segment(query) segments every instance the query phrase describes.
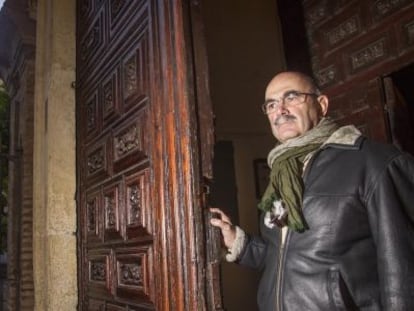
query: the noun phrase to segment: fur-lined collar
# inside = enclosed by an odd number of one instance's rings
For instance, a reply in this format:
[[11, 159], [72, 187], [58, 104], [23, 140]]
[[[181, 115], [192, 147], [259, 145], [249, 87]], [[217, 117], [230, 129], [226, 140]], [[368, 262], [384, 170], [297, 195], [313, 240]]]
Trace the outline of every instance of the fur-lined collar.
[[353, 125], [347, 125], [349, 126], [344, 126], [339, 128], [333, 133], [331, 135], [322, 145], [320, 148], [322, 149], [329, 145], [340, 145], [355, 146], [358, 140], [361, 136], [361, 132]]

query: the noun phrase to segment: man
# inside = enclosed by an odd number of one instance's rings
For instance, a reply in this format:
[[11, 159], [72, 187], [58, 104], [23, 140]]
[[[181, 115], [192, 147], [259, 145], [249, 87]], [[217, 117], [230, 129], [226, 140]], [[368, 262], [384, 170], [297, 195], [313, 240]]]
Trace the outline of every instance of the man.
[[210, 209], [216, 216], [211, 221], [212, 225], [220, 228], [227, 251], [226, 260], [263, 270], [257, 297], [260, 310], [414, 310], [414, 159], [391, 146], [377, 143], [366, 138], [353, 126], [339, 127], [326, 116], [328, 109], [328, 98], [320, 92], [311, 78], [303, 74], [295, 72], [283, 72], [274, 77], [267, 87], [263, 108], [270, 122], [271, 129], [278, 143], [268, 156], [268, 162], [271, 169], [270, 182], [259, 205], [263, 211], [261, 221], [261, 236], [250, 236], [239, 227], [233, 226], [229, 218], [218, 208]]

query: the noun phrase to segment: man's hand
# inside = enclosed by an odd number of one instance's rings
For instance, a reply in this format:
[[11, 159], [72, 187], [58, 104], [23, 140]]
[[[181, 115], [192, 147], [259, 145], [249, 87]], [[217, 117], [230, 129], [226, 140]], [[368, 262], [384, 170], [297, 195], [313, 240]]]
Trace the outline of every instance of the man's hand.
[[230, 219], [223, 211], [218, 208], [210, 208], [210, 212], [217, 215], [216, 216], [216, 217], [213, 216], [210, 221], [211, 225], [220, 228], [223, 238], [224, 243], [226, 248], [229, 249], [232, 247], [236, 237], [236, 229], [234, 225], [232, 223]]

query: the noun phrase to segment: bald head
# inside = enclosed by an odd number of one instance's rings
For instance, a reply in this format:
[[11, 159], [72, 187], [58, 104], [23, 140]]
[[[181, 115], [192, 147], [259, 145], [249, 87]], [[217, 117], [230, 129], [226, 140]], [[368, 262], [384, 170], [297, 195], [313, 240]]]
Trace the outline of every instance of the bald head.
[[297, 137], [302, 135], [317, 125], [322, 117], [326, 115], [328, 106], [328, 100], [326, 96], [322, 95], [314, 80], [310, 77], [300, 72], [282, 72], [277, 75], [271, 80], [266, 89], [265, 98], [265, 102], [268, 107], [272, 107], [267, 112], [272, 131], [277, 140], [284, 142], [289, 139]]
[[287, 72], [282, 72], [273, 77], [271, 81], [269, 82], [268, 86], [273, 83], [279, 81], [277, 80], [282, 80], [290, 77], [293, 76], [302, 81], [302, 83], [308, 87], [311, 91], [313, 93], [317, 94], [318, 96], [322, 94], [315, 80], [310, 76], [300, 72], [294, 71], [285, 71]]

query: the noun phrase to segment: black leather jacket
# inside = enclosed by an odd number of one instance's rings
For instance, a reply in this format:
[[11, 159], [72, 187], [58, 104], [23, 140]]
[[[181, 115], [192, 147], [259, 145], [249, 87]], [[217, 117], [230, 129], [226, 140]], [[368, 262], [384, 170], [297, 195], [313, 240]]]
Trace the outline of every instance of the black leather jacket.
[[308, 165], [304, 174], [304, 201], [303, 212], [310, 229], [302, 233], [288, 231], [283, 250], [280, 248], [281, 242], [280, 229], [269, 229], [261, 223], [261, 237], [253, 236], [248, 237], [248, 241], [239, 259], [240, 264], [262, 269], [263, 273], [258, 292], [258, 303], [261, 311], [323, 310], [414, 310], [414, 159], [391, 146], [375, 143], [362, 137], [353, 145], [327, 145], [316, 154]]

